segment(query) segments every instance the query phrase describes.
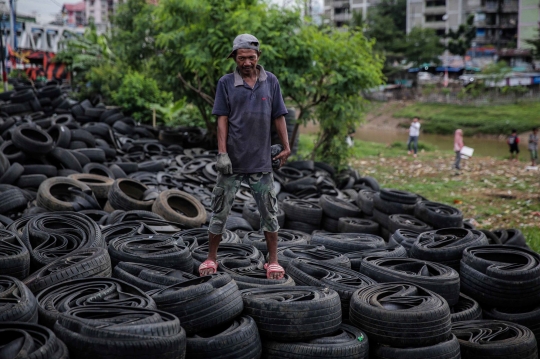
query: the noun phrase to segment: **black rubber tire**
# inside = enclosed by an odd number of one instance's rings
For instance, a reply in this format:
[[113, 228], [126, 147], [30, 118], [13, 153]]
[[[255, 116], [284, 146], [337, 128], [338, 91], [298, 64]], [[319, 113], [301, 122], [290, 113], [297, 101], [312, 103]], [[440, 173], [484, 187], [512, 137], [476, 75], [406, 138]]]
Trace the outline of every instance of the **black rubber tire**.
[[339, 294], [341, 302], [343, 319], [348, 319], [350, 298], [353, 292], [360, 288], [376, 283], [376, 281], [367, 276], [353, 270], [340, 266], [325, 263], [321, 263], [307, 259], [293, 259], [287, 267], [287, 274], [293, 278], [296, 285], [302, 286], [325, 287], [335, 290]]
[[436, 229], [459, 227], [463, 227], [463, 213], [458, 209], [444, 204], [427, 201], [421, 201], [416, 204], [414, 212], [414, 216]]
[[80, 174], [72, 174], [67, 177], [78, 181], [83, 183], [91, 189], [97, 199], [107, 199], [110, 190], [114, 182], [114, 180], [108, 177], [84, 173]]
[[93, 135], [89, 132], [83, 129], [76, 129], [71, 131], [71, 141], [79, 141], [83, 142], [90, 148], [94, 148], [95, 146], [95, 139]]
[[31, 323], [15, 322], [2, 322], [0, 325], [0, 336], [3, 340], [4, 358], [24, 358], [47, 359], [69, 359], [68, 349], [62, 341], [57, 338], [53, 331], [43, 326]]
[[253, 231], [253, 228], [249, 222], [245, 219], [241, 217], [231, 216], [230, 215], [227, 219], [225, 227], [228, 230], [235, 231], [239, 229], [241, 230], [248, 231], [248, 232]]
[[148, 292], [155, 301], [160, 309], [175, 315], [180, 319], [183, 327], [189, 335], [203, 331], [229, 322], [242, 313], [243, 307], [242, 297], [234, 280], [228, 275], [224, 273], [219, 273], [199, 278], [164, 288]]
[[0, 322], [17, 322], [38, 323], [38, 305], [35, 297], [25, 284], [16, 278], [4, 275], [0, 275], [0, 298], [2, 298], [3, 305], [0, 306]]
[[43, 290], [36, 295], [38, 306], [39, 323], [49, 328], [53, 328], [54, 324], [61, 315], [67, 311], [81, 307], [94, 306], [98, 306], [104, 310], [108, 307], [143, 308], [156, 309], [156, 304], [151, 297], [138, 288], [120, 280], [113, 278], [81, 278], [55, 284]]
[[347, 268], [351, 268], [351, 263], [347, 256], [331, 250], [325, 249], [324, 246], [312, 245], [305, 244], [303, 245], [298, 245], [278, 248], [278, 262], [286, 269], [291, 260], [298, 258], [316, 261], [322, 264], [329, 264], [338, 265]]
[[390, 202], [395, 202], [405, 204], [413, 205], [417, 202], [418, 198], [416, 194], [404, 191], [393, 189], [384, 188], [380, 190], [380, 198], [385, 201]]
[[200, 359], [212, 358], [221, 359], [245, 359], [260, 358], [262, 351], [262, 347], [260, 338], [255, 321], [250, 316], [242, 316], [229, 323], [224, 324], [199, 333], [194, 336], [187, 337], [186, 354], [187, 358]]
[[46, 132], [35, 127], [29, 126], [19, 126], [13, 130], [11, 140], [16, 147], [25, 152], [30, 154], [39, 155], [47, 154], [49, 152], [54, 148], [54, 143], [52, 137]]
[[[294, 341], [313, 339], [334, 333], [338, 330], [341, 323], [341, 305], [338, 293], [328, 288], [322, 288], [298, 286], [294, 287], [285, 287], [242, 290], [242, 296], [244, 303], [244, 313], [250, 316], [256, 321], [261, 337], [270, 339]], [[283, 297], [289, 300], [279, 300]]]
[[113, 271], [113, 277], [119, 279], [135, 286], [145, 291], [164, 288], [179, 283], [185, 282], [189, 280], [198, 278], [194, 275], [180, 270], [140, 263], [128, 262], [119, 262]]
[[113, 164], [109, 166], [109, 169], [114, 176], [115, 179], [127, 178], [128, 176], [122, 169], [121, 167], [116, 164]]
[[329, 232], [334, 233], [338, 233], [339, 231], [339, 220], [334, 219], [323, 215], [322, 222], [321, 220], [322, 229]]
[[400, 348], [415, 347], [423, 347], [437, 344], [447, 340], [451, 337], [451, 331], [450, 309], [446, 301], [439, 295], [415, 285], [404, 283], [379, 283], [359, 289], [352, 295], [350, 305], [350, 320], [353, 325], [363, 329], [372, 343], [378, 343]]
[[413, 244], [410, 250], [410, 257], [440, 263], [451, 267], [458, 271], [460, 270], [460, 263], [464, 249], [468, 247], [487, 245], [489, 244], [485, 234], [477, 230], [467, 230], [463, 228], [447, 228], [421, 233]]
[[517, 246], [490, 245], [486, 246], [469, 247], [464, 250], [460, 265], [461, 285], [461, 291], [475, 299], [483, 306], [506, 308], [524, 308], [538, 304], [540, 300], [540, 254]]
[[351, 269], [356, 271], [360, 271], [361, 263], [364, 257], [372, 256], [390, 258], [407, 258], [407, 253], [404, 247], [400, 245], [390, 246], [383, 248], [378, 248], [352, 252], [346, 253], [344, 255], [349, 258], [351, 265]]
[[[186, 334], [177, 318], [171, 314], [155, 310], [139, 308], [117, 307], [105, 307], [97, 305], [72, 309], [59, 317], [54, 329], [57, 336], [65, 342], [72, 357], [80, 359], [111, 358], [119, 359], [138, 358], [183, 359], [185, 356]], [[115, 323], [113, 329], [110, 325], [111, 322]]]
[[33, 293], [37, 293], [46, 288], [52, 285], [80, 278], [94, 277], [110, 277], [112, 272], [110, 258], [106, 249], [102, 248], [88, 248], [76, 250], [65, 256], [59, 258], [35, 272], [30, 276], [24, 279], [24, 282]]
[[382, 345], [376, 346], [373, 351], [374, 353], [374, 359], [451, 359], [460, 359], [461, 357], [459, 340], [453, 335], [449, 339], [433, 345], [425, 347], [413, 348], [395, 348], [390, 346]]
[[75, 187], [87, 193], [91, 194], [91, 189], [86, 184], [69, 178], [61, 177], [54, 177], [46, 180], [39, 186], [36, 201], [38, 206], [52, 212], [57, 211], [75, 211], [76, 207], [75, 203], [70, 201], [65, 201], [65, 195], [68, 191], [69, 187]]
[[458, 302], [460, 291], [460, 280], [459, 273], [452, 268], [436, 263], [423, 261], [410, 258], [384, 258], [373, 256], [363, 258], [361, 263], [360, 272], [380, 283], [397, 282], [408, 282], [437, 293], [447, 301], [449, 306], [453, 306]]
[[[515, 307], [503, 309], [495, 308], [487, 308], [483, 310], [483, 318], [486, 319], [504, 321], [511, 322], [522, 325], [530, 329], [535, 335], [537, 342], [540, 338], [540, 307], [536, 304], [535, 306], [526, 308]], [[478, 317], [473, 319], [482, 319], [482, 314]]]
[[388, 215], [395, 214], [408, 214], [413, 215], [415, 210], [415, 204], [405, 204], [397, 202], [393, 202], [382, 199], [378, 193], [374, 193], [373, 196], [374, 211], [375, 210]]
[[24, 170], [23, 175], [27, 175], [40, 174], [44, 175], [49, 178], [57, 176], [58, 171], [55, 166], [49, 165], [41, 165], [37, 164], [35, 165], [24, 165]]
[[349, 325], [342, 324], [335, 333], [305, 342], [295, 343], [268, 341], [263, 341], [264, 359], [295, 359], [318, 358], [349, 359], [354, 358], [363, 359], [367, 359], [369, 355], [369, 342], [366, 334], [361, 330]]
[[364, 187], [368, 187], [375, 192], [379, 192], [380, 190], [380, 186], [376, 179], [372, 177], [366, 176], [365, 177], [361, 177], [355, 181], [355, 183], [363, 186]]
[[66, 125], [60, 124], [56, 124], [48, 129], [48, 133], [51, 137], [55, 143], [56, 147], [68, 148], [71, 141], [71, 131]]
[[339, 219], [343, 217], [360, 217], [361, 211], [356, 205], [347, 201], [334, 197], [327, 195], [322, 195], [319, 200], [319, 203], [322, 209], [325, 216], [336, 219]]
[[536, 340], [531, 330], [518, 324], [508, 322], [489, 320], [477, 320], [475, 321], [458, 322], [452, 324], [452, 333], [458, 338], [462, 359], [489, 359], [494, 358], [517, 359], [533, 359], [538, 358], [538, 352]]
[[72, 170], [81, 173], [83, 172], [82, 167], [80, 163], [74, 155], [68, 150], [58, 147], [57, 147], [47, 155], [50, 160], [51, 164], [55, 165], [62, 168]]
[[102, 164], [98, 163], [91, 162], [83, 166], [83, 172], [86, 173], [95, 175], [104, 176], [110, 178], [114, 180], [115, 179], [114, 175], [109, 169], [109, 168]]
[[0, 229], [0, 253], [3, 253], [0, 257], [0, 272], [4, 275], [13, 277], [22, 280], [28, 276], [30, 267], [30, 253], [19, 237], [13, 232], [4, 229]]
[[75, 151], [83, 154], [90, 159], [91, 163], [92, 162], [102, 163], [106, 161], [106, 157], [105, 153], [102, 149], [98, 148], [88, 148], [84, 149], [79, 149]]
[[405, 214], [393, 214], [388, 217], [388, 232], [393, 233], [399, 229], [405, 229], [415, 231], [420, 233], [430, 231], [432, 227], [413, 216]]
[[393, 233], [390, 237], [388, 242], [388, 246], [402, 245], [406, 250], [408, 254], [412, 246], [417, 239], [420, 234], [414, 231], [403, 229], [399, 229]]
[[16, 183], [16, 182], [24, 172], [24, 167], [18, 163], [13, 163], [4, 173], [0, 178], [0, 183], [3, 184], [12, 184]]
[[0, 193], [0, 202], [1, 204], [0, 209], [0, 213], [10, 213], [20, 211], [27, 207], [28, 201], [24, 194], [21, 190], [15, 187]]
[[146, 201], [142, 200], [144, 193], [148, 190], [147, 186], [140, 182], [132, 179], [116, 179], [109, 193], [109, 203], [113, 209], [119, 209], [127, 211], [134, 210], [140, 210], [151, 211], [153, 201]]
[[[454, 324], [454, 322], [474, 320], [482, 319], [482, 309], [476, 301], [470, 297], [462, 293], [460, 293], [458, 302], [451, 308], [451, 320]], [[506, 320], [501, 318], [499, 320]], [[488, 315], [487, 318], [491, 318]], [[500, 318], [492, 318], [494, 319], [498, 319]]]
[[317, 232], [312, 235], [310, 244], [322, 245], [326, 248], [341, 253], [345, 253], [369, 249], [386, 247], [386, 244], [381, 237], [375, 235], [358, 233], [354, 234], [341, 233], [337, 234], [322, 232]]
[[138, 171], [138, 167], [137, 163], [131, 162], [119, 162], [115, 164], [120, 167], [125, 173], [129, 175], [130, 174]]
[[338, 221], [338, 233], [361, 233], [377, 235], [379, 234], [379, 224], [373, 221], [361, 218], [341, 217]]
[[283, 209], [286, 215], [287, 220], [300, 222], [309, 224], [319, 226], [321, 221], [323, 212], [322, 208], [318, 205], [308, 201], [304, 200], [296, 200], [291, 199], [283, 201]]
[[161, 192], [152, 205], [152, 211], [167, 220], [178, 223], [190, 228], [197, 228], [207, 221], [207, 213], [200, 201], [188, 193], [177, 190], [167, 190], [162, 192]]
[[358, 207], [359, 207], [363, 214], [371, 216], [373, 213], [374, 205], [373, 201], [373, 197], [376, 192], [376, 191], [368, 189], [363, 189], [358, 192], [357, 202], [356, 200], [356, 202]]
[[27, 156], [24, 152], [20, 150], [15, 146], [13, 144], [11, 140], [3, 142], [0, 146], [0, 152], [2, 152], [4, 156], [8, 159], [11, 164], [16, 163], [14, 162], [22, 163], [26, 160]]
[[16, 184], [17, 187], [25, 189], [26, 188], [32, 188], [36, 189], [39, 187], [41, 183], [47, 179], [47, 176], [40, 174], [35, 174], [31, 175], [21, 175], [17, 181]]
[[[308, 244], [309, 236], [304, 235], [294, 230], [278, 230], [278, 242], [277, 244], [278, 248]], [[242, 243], [256, 247], [264, 256], [268, 253], [267, 246], [264, 234], [257, 232], [248, 232], [242, 239]]]

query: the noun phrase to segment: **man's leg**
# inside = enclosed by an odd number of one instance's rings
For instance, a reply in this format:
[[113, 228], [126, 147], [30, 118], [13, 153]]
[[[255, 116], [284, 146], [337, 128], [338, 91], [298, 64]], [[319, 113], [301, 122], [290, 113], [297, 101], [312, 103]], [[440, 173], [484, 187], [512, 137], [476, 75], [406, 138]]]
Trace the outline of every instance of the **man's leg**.
[[[242, 175], [224, 175], [218, 174], [217, 182], [213, 192], [212, 204], [211, 205], [213, 213], [209, 226], [209, 246], [207, 259], [215, 263], [217, 259], [217, 251], [222, 238], [222, 234], [236, 194], [241, 184]], [[214, 268], [200, 268], [199, 272], [201, 276], [212, 274], [214, 272]]]
[[273, 177], [271, 173], [258, 173], [249, 175], [248, 179], [248, 183], [251, 189], [259, 210], [261, 217], [261, 228], [264, 233], [269, 256], [268, 265], [274, 266], [279, 270], [271, 273], [271, 279], [278, 279], [282, 278], [284, 273], [283, 269], [279, 267], [277, 255], [279, 225], [277, 219], [278, 206], [277, 205], [277, 198], [274, 191]]
[[407, 143], [408, 154], [411, 154], [411, 148], [412, 138], [410, 135]]
[[414, 154], [416, 158], [418, 147], [418, 138], [416, 135], [413, 140], [414, 142]]

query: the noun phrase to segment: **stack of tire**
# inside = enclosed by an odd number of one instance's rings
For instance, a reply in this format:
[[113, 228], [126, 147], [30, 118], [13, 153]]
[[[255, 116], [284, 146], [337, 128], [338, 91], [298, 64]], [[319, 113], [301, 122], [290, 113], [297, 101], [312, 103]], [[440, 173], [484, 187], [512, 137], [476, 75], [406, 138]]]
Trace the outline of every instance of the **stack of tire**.
[[460, 270], [462, 292], [480, 303], [483, 310], [484, 319], [507, 321], [522, 325], [530, 329], [535, 335], [537, 340], [540, 340], [539, 310], [540, 296], [540, 254], [518, 246], [502, 245], [480, 245], [464, 249]]

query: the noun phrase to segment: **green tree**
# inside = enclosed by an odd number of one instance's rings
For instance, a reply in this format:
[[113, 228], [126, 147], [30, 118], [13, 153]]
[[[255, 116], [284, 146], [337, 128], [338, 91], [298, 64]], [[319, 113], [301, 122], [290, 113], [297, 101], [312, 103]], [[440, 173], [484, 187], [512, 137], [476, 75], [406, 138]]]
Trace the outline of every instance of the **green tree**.
[[460, 25], [457, 30], [450, 29], [447, 35], [448, 39], [448, 43], [447, 48], [450, 53], [463, 57], [465, 56], [467, 52], [471, 47], [472, 42], [476, 36], [476, 28], [474, 25], [474, 15], [469, 15], [465, 23]]
[[529, 39], [525, 40], [526, 44], [527, 44], [532, 48], [533, 54], [536, 59], [540, 59], [540, 27], [538, 30], [538, 37], [535, 39]]
[[[373, 54], [373, 42], [366, 39], [360, 31], [344, 32], [329, 28], [321, 29], [303, 20], [299, 9], [284, 9], [270, 5], [264, 0], [162, 0], [156, 8], [149, 8], [140, 0], [128, 0], [127, 4], [121, 6], [117, 17], [113, 41], [123, 43], [118, 52], [124, 63], [140, 62], [135, 67], [143, 73], [150, 73], [162, 89], [173, 93], [175, 99], [185, 99], [197, 108], [212, 137], [215, 133], [215, 119], [211, 114], [217, 83], [220, 77], [234, 70], [234, 61], [225, 58], [229, 54], [233, 38], [242, 33], [252, 33], [260, 39], [262, 53], [260, 64], [279, 77], [285, 101], [296, 108], [301, 124], [313, 119], [318, 122], [321, 130], [314, 153], [317, 158], [329, 158], [335, 165], [343, 164], [348, 149], [342, 147], [347, 131], [360, 123], [362, 116], [362, 100], [361, 91], [382, 84], [382, 58]], [[159, 104], [163, 117], [175, 112], [168, 104]], [[146, 35], [144, 48], [137, 40]]]
[[418, 66], [423, 63], [440, 63], [439, 56], [444, 52], [444, 46], [433, 29], [415, 27], [408, 34], [404, 43], [404, 52], [405, 58], [416, 66]]
[[153, 106], [158, 105], [165, 106], [172, 102], [172, 94], [160, 90], [158, 84], [155, 80], [144, 75], [138, 72], [129, 72], [123, 79], [121, 84], [118, 90], [112, 94], [113, 99], [117, 105], [122, 106], [126, 112], [130, 114], [134, 119], [145, 122], [151, 122], [151, 110]]
[[79, 78], [84, 78], [85, 73], [92, 68], [99, 66], [104, 63], [113, 64], [116, 60], [116, 56], [109, 45], [110, 41], [107, 34], [98, 34], [95, 26], [92, 22], [82, 35], [75, 33], [70, 33], [69, 37], [61, 43], [62, 50], [58, 53], [54, 59], [55, 61], [65, 63], [73, 72], [74, 70]]

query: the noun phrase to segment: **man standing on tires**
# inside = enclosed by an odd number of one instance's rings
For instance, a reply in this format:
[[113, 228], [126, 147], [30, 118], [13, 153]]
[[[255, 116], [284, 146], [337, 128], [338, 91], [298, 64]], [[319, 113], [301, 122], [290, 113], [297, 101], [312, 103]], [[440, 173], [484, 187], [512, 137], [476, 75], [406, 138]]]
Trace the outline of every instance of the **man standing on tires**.
[[[285, 117], [287, 113], [277, 78], [271, 73], [264, 70], [258, 63], [261, 54], [257, 38], [248, 34], [241, 34], [234, 39], [232, 51], [228, 57], [235, 60], [237, 67], [233, 73], [224, 76], [219, 80], [212, 114], [217, 116], [218, 130], [217, 138], [219, 151], [216, 167], [218, 174], [217, 182], [213, 192], [212, 206], [213, 214], [209, 227], [209, 245], [208, 258], [198, 267], [201, 277], [217, 272], [217, 252], [224, 228], [236, 194], [242, 182], [246, 182], [250, 187], [261, 216], [261, 226], [268, 246], [269, 260], [265, 267], [268, 279], [282, 279], [285, 273], [283, 268], [278, 264], [277, 255], [278, 232], [279, 228], [277, 217], [277, 198], [274, 190], [271, 160], [279, 160], [282, 167], [290, 154]], [[284, 149], [280, 154], [271, 159], [271, 143], [270, 134], [273, 120]]]

